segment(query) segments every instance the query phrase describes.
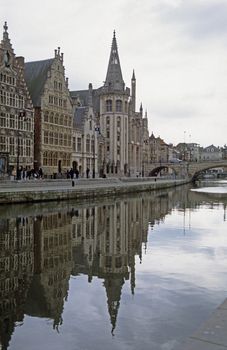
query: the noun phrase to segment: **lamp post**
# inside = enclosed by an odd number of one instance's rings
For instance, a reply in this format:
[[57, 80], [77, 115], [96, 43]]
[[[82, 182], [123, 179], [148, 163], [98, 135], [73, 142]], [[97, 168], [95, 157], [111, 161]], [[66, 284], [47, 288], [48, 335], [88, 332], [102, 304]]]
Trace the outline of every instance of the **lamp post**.
[[19, 118], [23, 118], [21, 119], [25, 121], [26, 119], [26, 111], [24, 110], [22, 111], [20, 111], [18, 115], [18, 119], [17, 132], [17, 168], [16, 179], [19, 180], [21, 179], [20, 169], [19, 168], [20, 166], [19, 161], [20, 163], [19, 157], [20, 159], [20, 139], [19, 135], [20, 137], [19, 130], [20, 132], [19, 123], [20, 125], [19, 121]]

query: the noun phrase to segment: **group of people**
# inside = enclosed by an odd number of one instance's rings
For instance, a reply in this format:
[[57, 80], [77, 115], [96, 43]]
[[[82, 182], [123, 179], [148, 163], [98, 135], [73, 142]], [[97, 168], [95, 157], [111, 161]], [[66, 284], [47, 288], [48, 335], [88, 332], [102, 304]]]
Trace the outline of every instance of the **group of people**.
[[68, 171], [67, 172], [67, 178], [76, 179], [74, 178], [78, 179], [79, 177], [79, 170], [77, 169], [73, 170], [72, 168]]
[[[80, 178], [79, 177], [79, 171], [80, 170], [76, 169], [75, 170], [71, 168], [66, 174], [67, 178], [76, 179]], [[89, 178], [90, 176], [90, 170], [87, 166], [86, 173], [86, 177]]]
[[40, 179], [44, 178], [43, 177], [43, 172], [42, 168], [40, 168], [37, 170], [33, 169], [29, 169], [21, 167], [17, 170], [14, 168], [12, 171], [12, 179], [15, 180]]

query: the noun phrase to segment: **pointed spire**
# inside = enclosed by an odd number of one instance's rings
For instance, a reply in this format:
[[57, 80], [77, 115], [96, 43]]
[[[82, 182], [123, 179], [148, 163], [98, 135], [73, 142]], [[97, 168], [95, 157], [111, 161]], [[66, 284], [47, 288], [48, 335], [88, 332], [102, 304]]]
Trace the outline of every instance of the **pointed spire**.
[[92, 107], [93, 103], [92, 98], [92, 92], [93, 88], [91, 83], [89, 83], [88, 90], [88, 106]]
[[132, 79], [133, 81], [137, 80], [135, 78], [135, 73], [133, 68], [133, 72]]
[[108, 88], [108, 90], [113, 90], [124, 91], [125, 86], [122, 75], [119, 57], [118, 52], [116, 37], [115, 31], [114, 29], [112, 43], [109, 61], [106, 78], [104, 86]]
[[132, 108], [131, 106], [132, 110], [132, 113], [135, 113], [136, 107], [136, 82], [134, 68], [133, 71], [131, 82], [131, 98]]
[[143, 116], [143, 110], [142, 103], [141, 101], [140, 110], [140, 115]]

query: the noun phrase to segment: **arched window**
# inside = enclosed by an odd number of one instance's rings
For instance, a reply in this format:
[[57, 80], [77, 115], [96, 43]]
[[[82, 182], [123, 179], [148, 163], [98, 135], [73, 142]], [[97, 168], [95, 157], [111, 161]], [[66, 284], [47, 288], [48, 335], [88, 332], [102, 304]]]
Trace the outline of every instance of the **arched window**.
[[94, 155], [95, 151], [95, 141], [94, 136], [92, 136], [91, 143], [91, 151]]
[[50, 117], [49, 122], [52, 123], [53, 123], [54, 115], [53, 111], [50, 115]]
[[43, 165], [46, 166], [47, 164], [47, 152], [44, 152], [43, 155]]
[[57, 166], [57, 152], [54, 152], [53, 155], [53, 165], [56, 166]]
[[48, 116], [49, 114], [47, 110], [44, 114], [44, 122], [48, 122], [49, 120], [48, 121]]
[[106, 112], [111, 112], [112, 110], [112, 101], [113, 100], [109, 99], [107, 100], [106, 101]]
[[90, 153], [90, 135], [87, 135], [86, 140], [86, 152], [89, 153]]
[[122, 112], [122, 100], [118, 100], [120, 99], [116, 100], [116, 112]]
[[125, 102], [125, 113], [129, 112], [128, 111], [128, 104], [126, 100]]

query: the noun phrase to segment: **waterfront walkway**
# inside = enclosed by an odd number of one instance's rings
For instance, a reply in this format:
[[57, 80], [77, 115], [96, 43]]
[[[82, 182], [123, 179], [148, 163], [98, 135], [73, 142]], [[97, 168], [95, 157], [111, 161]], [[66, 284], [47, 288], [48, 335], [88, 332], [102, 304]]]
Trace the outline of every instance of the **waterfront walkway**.
[[90, 198], [96, 198], [104, 196], [119, 195], [130, 193], [135, 193], [144, 192], [173, 187], [190, 182], [188, 179], [176, 179], [154, 178], [111, 178], [101, 179], [103, 178], [87, 179], [81, 178], [76, 180], [62, 179], [50, 180], [42, 179], [23, 181], [0, 181], [0, 204], [9, 203], [32, 202], [43, 201]]
[[182, 350], [227, 350], [227, 298], [215, 311], [209, 319], [189, 338], [182, 348]]

